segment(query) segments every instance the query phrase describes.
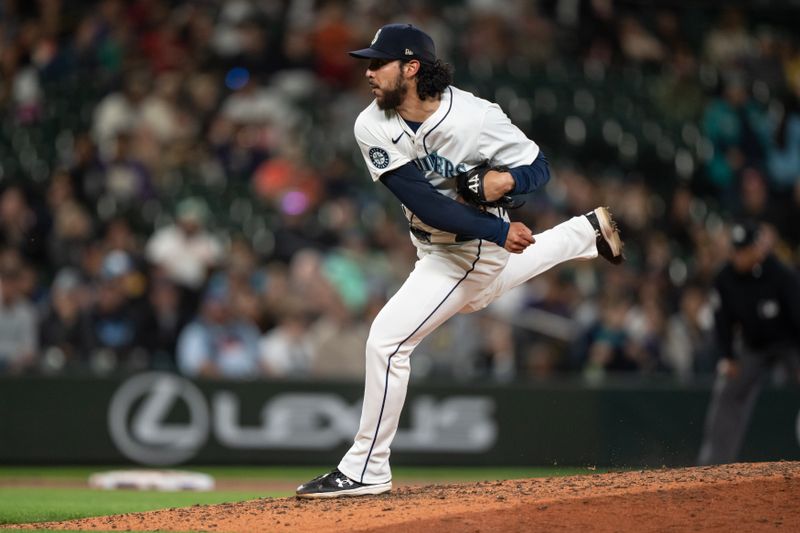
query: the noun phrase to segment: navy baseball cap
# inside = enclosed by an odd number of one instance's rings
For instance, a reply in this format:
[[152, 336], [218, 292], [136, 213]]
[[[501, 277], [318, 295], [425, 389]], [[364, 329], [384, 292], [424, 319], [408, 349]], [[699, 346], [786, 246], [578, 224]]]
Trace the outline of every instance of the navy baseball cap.
[[410, 24], [388, 24], [378, 30], [369, 47], [349, 52], [351, 56], [359, 58], [393, 60], [398, 59], [405, 60], [416, 59], [422, 62], [432, 63], [436, 61], [435, 45], [431, 37], [420, 29]]
[[731, 241], [734, 248], [738, 250], [739, 249], [745, 248], [753, 244], [757, 241], [759, 234], [759, 230], [758, 225], [751, 221], [735, 223], [731, 230]]

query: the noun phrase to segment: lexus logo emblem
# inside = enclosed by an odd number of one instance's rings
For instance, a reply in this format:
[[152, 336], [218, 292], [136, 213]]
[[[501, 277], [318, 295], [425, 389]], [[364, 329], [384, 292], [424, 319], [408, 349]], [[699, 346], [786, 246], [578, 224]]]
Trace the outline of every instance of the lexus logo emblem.
[[[124, 455], [137, 462], [154, 465], [170, 465], [189, 460], [205, 443], [209, 434], [210, 424], [209, 409], [206, 401], [199, 389], [189, 381], [173, 374], [158, 372], [151, 372], [136, 376], [126, 381], [112, 397], [108, 413], [108, 422], [111, 438]], [[184, 416], [175, 416], [175, 411], [179, 411]], [[185, 415], [188, 409], [188, 421]]]

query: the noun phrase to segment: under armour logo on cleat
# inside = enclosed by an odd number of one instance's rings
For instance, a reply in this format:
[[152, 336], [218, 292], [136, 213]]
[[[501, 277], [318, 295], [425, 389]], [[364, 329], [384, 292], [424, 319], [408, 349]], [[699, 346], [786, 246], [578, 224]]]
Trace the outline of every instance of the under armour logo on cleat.
[[353, 481], [348, 478], [337, 478], [336, 481], [338, 487], [342, 488], [346, 485], [351, 486], [353, 485]]

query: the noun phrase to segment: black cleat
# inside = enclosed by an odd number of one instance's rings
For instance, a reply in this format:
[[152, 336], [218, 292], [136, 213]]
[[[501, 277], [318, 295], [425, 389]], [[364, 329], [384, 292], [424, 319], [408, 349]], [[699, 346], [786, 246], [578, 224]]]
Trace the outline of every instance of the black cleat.
[[625, 259], [623, 252], [623, 245], [617, 226], [610, 213], [606, 207], [599, 207], [585, 215], [591, 224], [595, 231], [596, 237], [596, 245], [599, 255], [613, 264], [618, 265], [622, 263]]
[[392, 487], [391, 480], [385, 483], [375, 484], [363, 484], [351, 479], [342, 473], [337, 469], [313, 479], [297, 488], [296, 493], [297, 497], [304, 498], [330, 498], [350, 496], [375, 495], [384, 493], [390, 491]]

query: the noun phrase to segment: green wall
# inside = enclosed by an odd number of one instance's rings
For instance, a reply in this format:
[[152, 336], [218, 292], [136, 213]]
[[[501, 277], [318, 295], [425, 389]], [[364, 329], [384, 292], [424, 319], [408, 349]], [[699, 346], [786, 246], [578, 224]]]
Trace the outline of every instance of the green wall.
[[[42, 378], [0, 379], [0, 464], [82, 463], [209, 464], [335, 464], [349, 446], [358, 421], [363, 384], [303, 382], [192, 382], [171, 374], [150, 373], [115, 379]], [[393, 464], [444, 465], [527, 465], [676, 466], [693, 464], [700, 440], [710, 389], [657, 384], [587, 386], [578, 382], [548, 385], [411, 386], [399, 432], [392, 449]], [[747, 460], [799, 459], [798, 426], [800, 391], [796, 388], [766, 389], [760, 397], [741, 458]]]

